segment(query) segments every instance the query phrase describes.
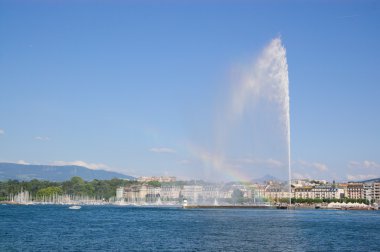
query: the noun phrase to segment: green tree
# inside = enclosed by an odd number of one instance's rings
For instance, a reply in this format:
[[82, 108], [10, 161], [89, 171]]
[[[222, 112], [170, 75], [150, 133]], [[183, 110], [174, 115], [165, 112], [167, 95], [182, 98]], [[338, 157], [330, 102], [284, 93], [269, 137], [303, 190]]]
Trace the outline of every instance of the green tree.
[[67, 181], [63, 183], [63, 188], [65, 192], [66, 193], [72, 195], [86, 195], [86, 192], [85, 183], [83, 179], [77, 176], [73, 177], [72, 177], [70, 181]]
[[161, 187], [161, 183], [158, 181], [151, 181], [147, 183], [149, 184], [148, 185], [155, 187]]
[[[117, 192], [112, 192], [112, 188], [108, 182], [104, 180], [94, 180], [91, 182], [89, 182], [93, 185], [94, 189], [94, 193], [96, 197], [101, 198], [107, 199], [115, 195], [115, 193]], [[116, 189], [114, 190], [116, 191]]]
[[63, 193], [62, 188], [58, 187], [49, 187], [41, 189], [37, 192], [37, 197], [40, 198], [45, 197], [49, 197], [55, 195], [59, 195]]
[[240, 204], [244, 202], [244, 195], [242, 191], [238, 189], [234, 189], [232, 195], [232, 202], [235, 204]]

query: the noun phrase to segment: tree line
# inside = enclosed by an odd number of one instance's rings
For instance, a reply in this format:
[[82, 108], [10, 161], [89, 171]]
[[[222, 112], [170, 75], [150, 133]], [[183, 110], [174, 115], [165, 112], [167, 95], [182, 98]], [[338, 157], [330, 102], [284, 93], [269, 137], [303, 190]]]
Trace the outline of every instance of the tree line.
[[56, 182], [34, 179], [30, 181], [20, 181], [16, 180], [0, 181], [0, 201], [8, 200], [10, 195], [14, 195], [22, 191], [27, 191], [35, 198], [54, 195], [55, 194], [61, 195], [62, 194], [85, 196], [96, 197], [96, 198], [108, 200], [110, 198], [115, 196], [117, 187], [135, 184], [139, 182], [114, 178], [110, 180], [99, 180], [85, 181], [80, 177], [72, 177], [70, 180], [62, 182]]

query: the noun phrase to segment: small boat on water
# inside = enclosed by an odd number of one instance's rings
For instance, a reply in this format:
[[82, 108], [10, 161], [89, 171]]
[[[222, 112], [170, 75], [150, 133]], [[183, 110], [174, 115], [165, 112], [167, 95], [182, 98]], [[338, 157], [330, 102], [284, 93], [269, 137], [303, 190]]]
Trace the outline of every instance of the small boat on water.
[[75, 205], [71, 206], [68, 208], [72, 210], [77, 210], [81, 209], [81, 206]]

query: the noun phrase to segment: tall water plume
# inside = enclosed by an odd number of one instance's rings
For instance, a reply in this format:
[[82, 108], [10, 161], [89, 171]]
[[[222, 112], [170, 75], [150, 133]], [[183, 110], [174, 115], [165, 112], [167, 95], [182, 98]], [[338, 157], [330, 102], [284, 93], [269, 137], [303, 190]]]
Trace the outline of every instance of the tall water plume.
[[278, 106], [280, 124], [287, 146], [287, 150], [289, 185], [289, 192], [291, 192], [291, 153], [290, 130], [290, 107], [289, 90], [288, 67], [286, 55], [286, 50], [283, 45], [280, 38], [275, 38], [265, 47], [251, 68], [250, 68], [238, 87], [234, 87], [234, 91], [232, 101], [232, 114], [236, 117], [242, 116], [247, 108], [254, 105], [258, 100], [263, 99]]

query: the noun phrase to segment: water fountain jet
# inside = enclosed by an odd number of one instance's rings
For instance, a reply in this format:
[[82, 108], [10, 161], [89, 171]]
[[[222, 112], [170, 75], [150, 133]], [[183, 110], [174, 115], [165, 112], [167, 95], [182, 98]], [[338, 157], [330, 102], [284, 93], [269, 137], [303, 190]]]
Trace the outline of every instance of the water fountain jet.
[[290, 123], [290, 105], [289, 90], [288, 67], [286, 55], [286, 50], [282, 43], [281, 38], [274, 38], [264, 49], [249, 72], [239, 86], [235, 89], [232, 100], [232, 112], [235, 117], [241, 117], [244, 113], [246, 109], [252, 105], [252, 101], [256, 101], [262, 99], [274, 104], [276, 104], [280, 112], [279, 115], [279, 119], [283, 133], [285, 137], [287, 152], [288, 180], [289, 188], [289, 205], [291, 202], [291, 158]]

